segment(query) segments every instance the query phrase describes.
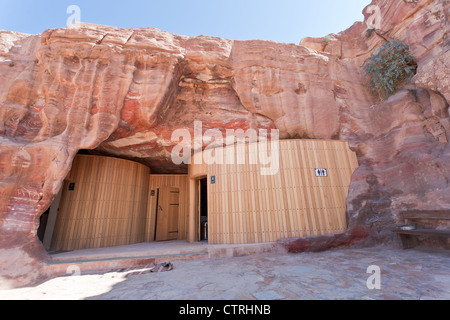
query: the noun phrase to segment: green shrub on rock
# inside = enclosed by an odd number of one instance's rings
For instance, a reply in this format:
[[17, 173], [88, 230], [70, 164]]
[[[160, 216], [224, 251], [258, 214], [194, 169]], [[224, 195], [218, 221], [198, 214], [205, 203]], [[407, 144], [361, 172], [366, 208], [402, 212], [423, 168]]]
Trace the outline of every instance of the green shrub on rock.
[[363, 67], [370, 80], [370, 88], [373, 93], [379, 95], [381, 99], [386, 99], [407, 84], [417, 72], [417, 64], [416, 59], [412, 56], [410, 54], [409, 46], [404, 42], [397, 39], [394, 39], [388, 42], [386, 40], [378, 51], [365, 61]]

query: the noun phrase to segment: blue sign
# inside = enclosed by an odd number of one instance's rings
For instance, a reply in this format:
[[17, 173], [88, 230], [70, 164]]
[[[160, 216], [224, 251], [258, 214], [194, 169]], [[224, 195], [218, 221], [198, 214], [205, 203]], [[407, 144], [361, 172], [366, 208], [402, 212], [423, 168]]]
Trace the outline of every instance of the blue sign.
[[215, 184], [216, 180], [216, 177], [215, 176], [211, 176], [211, 184]]

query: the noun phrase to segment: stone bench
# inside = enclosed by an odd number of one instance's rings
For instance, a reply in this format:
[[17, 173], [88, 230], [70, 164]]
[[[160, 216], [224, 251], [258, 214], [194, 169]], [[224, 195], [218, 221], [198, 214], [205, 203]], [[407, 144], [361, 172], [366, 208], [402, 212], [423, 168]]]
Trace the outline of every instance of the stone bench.
[[433, 221], [438, 222], [436, 221], [450, 220], [450, 210], [436, 210], [432, 211], [406, 211], [401, 214], [402, 219], [404, 219], [406, 226], [413, 226], [415, 229], [407, 230], [401, 227], [397, 227], [392, 231], [399, 235], [403, 248], [408, 249], [415, 247], [418, 243], [417, 237], [421, 236], [430, 237], [439, 237], [450, 238], [450, 231], [448, 227], [445, 229], [439, 229], [431, 228], [420, 222], [424, 220]]

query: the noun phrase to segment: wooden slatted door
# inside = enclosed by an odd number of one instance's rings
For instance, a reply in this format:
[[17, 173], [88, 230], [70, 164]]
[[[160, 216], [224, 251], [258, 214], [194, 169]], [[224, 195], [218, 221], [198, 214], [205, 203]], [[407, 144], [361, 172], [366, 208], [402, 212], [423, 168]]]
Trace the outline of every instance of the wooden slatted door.
[[178, 240], [178, 228], [179, 202], [179, 188], [164, 187], [159, 189], [158, 196], [157, 214], [156, 229], [156, 236], [155, 240], [159, 241]]

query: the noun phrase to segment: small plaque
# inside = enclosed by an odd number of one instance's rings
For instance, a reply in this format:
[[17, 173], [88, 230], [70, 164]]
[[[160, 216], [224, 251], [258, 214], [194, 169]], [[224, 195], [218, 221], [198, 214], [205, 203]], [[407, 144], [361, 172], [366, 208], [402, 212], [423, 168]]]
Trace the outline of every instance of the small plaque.
[[151, 190], [150, 196], [151, 195], [153, 198], [155, 195], [155, 190]]
[[68, 190], [70, 191], [74, 191], [75, 189], [75, 183], [70, 183], [69, 186]]
[[211, 176], [211, 184], [215, 184], [216, 182], [216, 177], [215, 176]]
[[319, 168], [320, 169], [315, 169], [315, 173], [316, 177], [328, 177], [328, 174], [327, 169]]

